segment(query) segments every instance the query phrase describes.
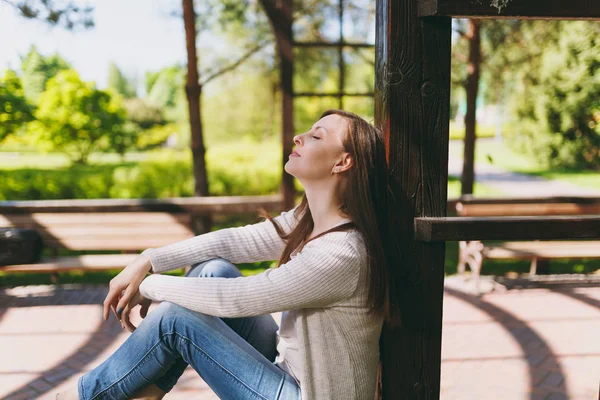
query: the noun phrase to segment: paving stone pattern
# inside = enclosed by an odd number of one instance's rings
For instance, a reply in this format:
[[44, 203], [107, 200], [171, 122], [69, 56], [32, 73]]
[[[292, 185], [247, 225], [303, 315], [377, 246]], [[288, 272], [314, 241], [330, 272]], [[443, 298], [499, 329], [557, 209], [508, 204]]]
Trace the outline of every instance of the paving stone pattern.
[[[456, 284], [456, 280], [448, 280], [444, 298], [444, 318], [442, 351], [441, 398], [445, 400], [496, 399], [533, 400], [568, 399], [583, 400], [598, 399], [600, 371], [600, 287], [577, 287], [535, 288], [494, 291], [477, 298]], [[106, 294], [106, 287], [91, 285], [44, 285], [0, 290], [0, 399], [53, 399], [56, 392], [75, 384], [79, 376], [101, 362], [129, 336], [112, 317], [107, 323], [101, 320], [102, 302]], [[166, 400], [196, 399], [211, 400], [218, 398], [193, 370], [188, 369]]]

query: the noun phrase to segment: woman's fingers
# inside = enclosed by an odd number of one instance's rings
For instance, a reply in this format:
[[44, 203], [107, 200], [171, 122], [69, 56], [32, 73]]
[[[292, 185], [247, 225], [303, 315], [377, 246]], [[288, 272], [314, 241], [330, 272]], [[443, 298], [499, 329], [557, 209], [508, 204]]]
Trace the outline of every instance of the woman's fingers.
[[135, 289], [132, 284], [128, 285], [124, 292], [122, 296], [118, 301], [116, 307], [117, 311], [117, 315], [120, 319], [121, 318], [121, 314], [129, 303], [133, 296], [137, 291], [137, 286]]
[[127, 304], [124, 308], [124, 309], [121, 316], [121, 321], [122, 325], [125, 329], [131, 333], [132, 332], [137, 328], [131, 323], [130, 318], [131, 309], [129, 304]]
[[111, 288], [105, 299], [103, 303], [103, 314], [104, 320], [107, 320], [109, 315], [110, 310], [112, 309], [116, 316], [116, 312], [115, 310], [117, 306], [118, 301], [119, 293]]

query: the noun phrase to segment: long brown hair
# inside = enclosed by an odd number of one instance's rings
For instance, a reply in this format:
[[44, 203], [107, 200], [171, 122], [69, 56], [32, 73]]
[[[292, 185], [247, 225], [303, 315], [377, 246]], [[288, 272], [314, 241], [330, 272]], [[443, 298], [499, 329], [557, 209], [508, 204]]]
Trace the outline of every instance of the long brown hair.
[[[371, 312], [381, 314], [391, 323], [397, 322], [393, 290], [390, 278], [389, 267], [394, 259], [393, 253], [398, 247], [389, 241], [388, 204], [389, 187], [385, 145], [383, 134], [379, 129], [355, 114], [337, 109], [329, 109], [323, 113], [319, 119], [334, 114], [341, 116], [348, 122], [348, 131], [343, 140], [343, 146], [354, 162], [352, 167], [347, 172], [349, 180], [340, 211], [349, 216], [357, 230], [361, 233], [366, 244], [369, 268], [368, 293], [368, 305]], [[294, 229], [286, 234], [278, 223], [262, 210], [261, 215], [272, 222], [279, 235], [286, 243], [285, 247], [277, 266], [288, 262], [293, 251], [302, 247], [304, 241], [313, 230], [314, 224], [305, 193], [295, 213], [301, 217]]]

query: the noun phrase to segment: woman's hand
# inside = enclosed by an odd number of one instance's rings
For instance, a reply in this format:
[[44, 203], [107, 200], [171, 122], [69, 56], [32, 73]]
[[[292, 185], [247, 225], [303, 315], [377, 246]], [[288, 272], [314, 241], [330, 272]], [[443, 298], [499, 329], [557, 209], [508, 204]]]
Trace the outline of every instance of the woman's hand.
[[132, 309], [139, 304], [141, 306], [140, 311], [140, 317], [145, 318], [148, 312], [148, 310], [151, 304], [151, 300], [143, 297], [138, 290], [130, 300], [125, 306], [120, 318], [122, 327], [131, 333], [137, 328], [131, 323], [130, 318], [130, 314]]
[[130, 301], [134, 295], [138, 292], [139, 287], [148, 272], [150, 272], [152, 266], [150, 260], [146, 256], [140, 255], [122, 271], [109, 282], [109, 291], [103, 303], [103, 314], [104, 320], [108, 320], [109, 311], [112, 309], [118, 319], [121, 319], [121, 314], [125, 307]]

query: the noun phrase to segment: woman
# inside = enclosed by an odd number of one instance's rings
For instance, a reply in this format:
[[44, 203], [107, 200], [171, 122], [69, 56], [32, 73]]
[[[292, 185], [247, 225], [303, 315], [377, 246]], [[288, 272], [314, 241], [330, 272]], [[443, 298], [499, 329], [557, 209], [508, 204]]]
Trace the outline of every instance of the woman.
[[[389, 261], [387, 211], [388, 180], [384, 140], [380, 131], [353, 113], [328, 109], [308, 132], [294, 137], [295, 148], [284, 168], [304, 185], [305, 192], [301, 205], [261, 223], [212, 232], [156, 249], [147, 249], [110, 282], [110, 290], [104, 303], [104, 319], [113, 310], [125, 328], [134, 332], [116, 352], [95, 369], [79, 378], [78, 387], [58, 395], [58, 399], [81, 399], [162, 398], [173, 386], [187, 365], [191, 365], [221, 399], [373, 399], [376, 387], [380, 336], [383, 321], [390, 314], [388, 270]], [[250, 262], [279, 259], [278, 267], [250, 277], [243, 277], [232, 263]], [[165, 276], [158, 273], [199, 263], [191, 272], [197, 278]], [[137, 329], [129, 321], [130, 311], [141, 304], [140, 314], [145, 318]], [[280, 328], [269, 314], [283, 310]], [[146, 317], [150, 300], [163, 302]]]

